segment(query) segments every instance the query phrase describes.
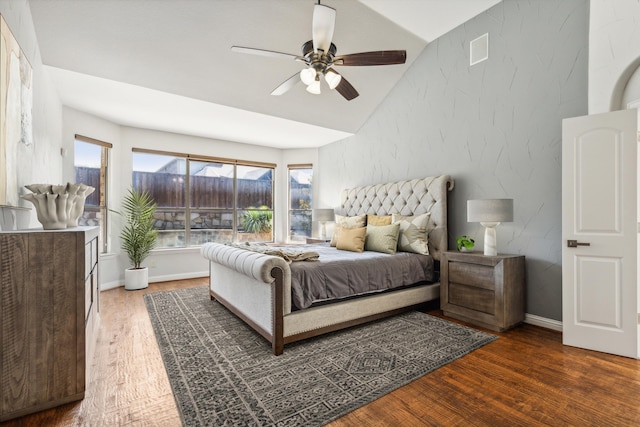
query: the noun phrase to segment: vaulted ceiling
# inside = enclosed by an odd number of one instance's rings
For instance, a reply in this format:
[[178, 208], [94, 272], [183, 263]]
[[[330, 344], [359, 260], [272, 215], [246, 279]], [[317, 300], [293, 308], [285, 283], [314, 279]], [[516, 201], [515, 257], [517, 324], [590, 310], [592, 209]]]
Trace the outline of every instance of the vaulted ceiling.
[[301, 44], [310, 38], [314, 0], [29, 0], [42, 58], [64, 105], [125, 125], [281, 148], [317, 147], [349, 136], [359, 129], [429, 42], [493, 5], [500, 0], [323, 0], [322, 4], [336, 8], [337, 14], [334, 40], [339, 54], [381, 50], [406, 49], [407, 64], [363, 67], [339, 67], [339, 71], [361, 94], [349, 102], [325, 85], [321, 95], [310, 95], [301, 83], [280, 97], [269, 95], [274, 88], [302, 69], [303, 63], [285, 59], [242, 54], [229, 50], [235, 45], [301, 55]]

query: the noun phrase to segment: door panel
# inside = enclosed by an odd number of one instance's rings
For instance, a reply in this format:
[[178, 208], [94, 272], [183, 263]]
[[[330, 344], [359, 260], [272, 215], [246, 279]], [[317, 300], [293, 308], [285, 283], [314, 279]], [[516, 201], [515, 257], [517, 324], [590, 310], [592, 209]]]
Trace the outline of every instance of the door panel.
[[610, 258], [583, 256], [576, 256], [577, 277], [575, 283], [576, 294], [575, 298], [576, 322], [583, 326], [602, 327], [614, 330], [620, 330], [622, 326], [622, 316], [621, 297], [622, 293], [621, 272], [621, 260], [617, 258]]
[[620, 233], [621, 193], [621, 144], [623, 136], [618, 129], [595, 129], [578, 136], [574, 142], [575, 157], [574, 161], [576, 178], [574, 185], [577, 206], [574, 212], [575, 234], [586, 233]]
[[[562, 200], [563, 244], [563, 344], [638, 358], [638, 302], [637, 279], [638, 248], [637, 239], [638, 208], [637, 186], [637, 146], [638, 110], [621, 111], [563, 120]], [[576, 240], [579, 244], [568, 247], [567, 240]]]

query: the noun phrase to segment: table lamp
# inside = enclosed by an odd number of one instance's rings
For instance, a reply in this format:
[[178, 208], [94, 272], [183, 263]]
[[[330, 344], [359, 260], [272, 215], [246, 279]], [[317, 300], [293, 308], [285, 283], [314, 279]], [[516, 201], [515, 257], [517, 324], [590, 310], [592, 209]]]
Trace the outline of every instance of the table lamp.
[[326, 222], [330, 221], [334, 221], [334, 209], [330, 208], [323, 208], [321, 209], [313, 209], [312, 216], [313, 221], [319, 222], [321, 226], [321, 234], [320, 238], [324, 240], [326, 237]]
[[478, 200], [467, 200], [467, 222], [479, 222], [485, 227], [484, 248], [484, 256], [497, 256], [496, 226], [503, 222], [513, 222], [513, 199], [480, 199]]

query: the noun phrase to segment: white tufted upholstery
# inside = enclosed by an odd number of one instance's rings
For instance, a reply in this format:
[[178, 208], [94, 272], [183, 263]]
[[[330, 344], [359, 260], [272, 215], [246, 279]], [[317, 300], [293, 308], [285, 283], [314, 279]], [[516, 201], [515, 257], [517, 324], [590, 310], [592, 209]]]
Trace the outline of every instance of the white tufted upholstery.
[[439, 260], [441, 252], [447, 250], [448, 241], [447, 230], [447, 192], [453, 189], [454, 183], [452, 178], [446, 174], [427, 178], [366, 186], [347, 189], [342, 192], [341, 205], [341, 215], [352, 216], [364, 214], [389, 215], [396, 213], [403, 215], [414, 215], [431, 212], [428, 225], [429, 235], [429, 252], [434, 258]]
[[[201, 255], [210, 261], [211, 276], [218, 265], [240, 273], [240, 277], [247, 276], [256, 282], [262, 282], [266, 284], [272, 284], [275, 280], [271, 273], [274, 268], [280, 268], [283, 273], [284, 284], [283, 289], [283, 298], [284, 312], [288, 314], [291, 310], [291, 271], [288, 263], [282, 258], [250, 251], [223, 244], [210, 242], [204, 244], [201, 248]], [[228, 282], [216, 281], [215, 286], [229, 286], [224, 296], [235, 301], [236, 297], [243, 298], [243, 293], [233, 280]], [[214, 290], [214, 282], [212, 281], [210, 289]], [[216, 290], [221, 294], [221, 289]]]
[[281, 268], [285, 274], [285, 278], [290, 276], [290, 268], [286, 261], [282, 258], [237, 248], [232, 246], [216, 243], [205, 243], [201, 249], [201, 253], [205, 258], [233, 269], [246, 275], [254, 279], [260, 280], [266, 283], [271, 283], [275, 280], [271, 275], [271, 270], [275, 267]]

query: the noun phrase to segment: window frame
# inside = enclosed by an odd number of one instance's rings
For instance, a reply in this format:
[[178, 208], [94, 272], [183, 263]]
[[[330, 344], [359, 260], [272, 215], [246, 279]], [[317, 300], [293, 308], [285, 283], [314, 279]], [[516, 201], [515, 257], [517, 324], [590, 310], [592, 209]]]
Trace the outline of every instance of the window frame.
[[[185, 205], [184, 210], [186, 218], [190, 218], [192, 209], [217, 212], [218, 211], [232, 211], [233, 218], [232, 229], [232, 241], [237, 243], [238, 239], [239, 218], [238, 213], [247, 209], [238, 207], [237, 166], [260, 167], [272, 169], [271, 178], [271, 192], [272, 234], [270, 243], [275, 241], [275, 226], [276, 222], [275, 203], [276, 199], [275, 194], [275, 185], [277, 164], [273, 163], [243, 160], [211, 156], [191, 154], [133, 147], [131, 152], [136, 153], [169, 156], [185, 159]], [[233, 174], [233, 205], [232, 209], [224, 208], [199, 208], [191, 206], [191, 188], [190, 161], [195, 161], [233, 165], [234, 169]], [[201, 246], [201, 244], [192, 244], [191, 239], [191, 229], [190, 222], [185, 221], [185, 245], [175, 249], [193, 248]], [[158, 247], [158, 249], [174, 249], [171, 247]]]
[[109, 253], [110, 240], [109, 237], [109, 197], [108, 192], [109, 188], [110, 168], [109, 164], [110, 162], [111, 149], [113, 148], [113, 144], [93, 138], [78, 134], [74, 134], [74, 182], [76, 173], [75, 154], [75, 142], [78, 141], [99, 146], [101, 150], [100, 183], [100, 188], [95, 189], [99, 194], [99, 204], [100, 220], [99, 233], [101, 242], [100, 249], [101, 254]]
[[[313, 164], [308, 163], [306, 164], [291, 164], [287, 165], [287, 237], [287, 241], [292, 242], [291, 235], [291, 217], [293, 212], [308, 212], [310, 216], [313, 211], [313, 182], [311, 185], [311, 201], [308, 209], [294, 209], [291, 205], [291, 170], [307, 169], [311, 169], [311, 176], [313, 176]], [[313, 223], [311, 223], [311, 228], [309, 232], [310, 236], [304, 236], [307, 238], [313, 238]]]

